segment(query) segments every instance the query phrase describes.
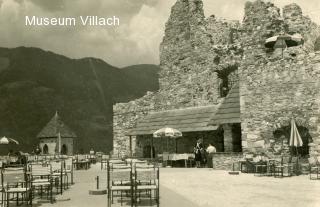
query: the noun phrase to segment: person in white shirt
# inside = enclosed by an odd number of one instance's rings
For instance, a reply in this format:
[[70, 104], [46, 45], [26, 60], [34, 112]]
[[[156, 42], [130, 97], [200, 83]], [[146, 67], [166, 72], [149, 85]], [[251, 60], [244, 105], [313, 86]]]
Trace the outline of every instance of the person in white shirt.
[[214, 166], [213, 161], [214, 153], [216, 153], [216, 148], [210, 143], [206, 150], [206, 151], [208, 154], [208, 160], [207, 164], [209, 168], [213, 168]]

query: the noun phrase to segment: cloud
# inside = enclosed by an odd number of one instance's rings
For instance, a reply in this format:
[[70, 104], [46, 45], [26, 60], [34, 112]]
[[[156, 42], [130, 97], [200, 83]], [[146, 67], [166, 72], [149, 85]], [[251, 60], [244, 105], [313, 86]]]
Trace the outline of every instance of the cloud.
[[[5, 47], [30, 46], [52, 51], [72, 58], [93, 57], [101, 58], [110, 64], [122, 67], [123, 66], [142, 63], [159, 63], [159, 45], [164, 34], [165, 23], [169, 17], [171, 7], [177, 0], [73, 0], [0, 0], [0, 46]], [[117, 27], [28, 27], [24, 26], [24, 21], [25, 15], [30, 15], [54, 17], [76, 17], [80, 15], [116, 16], [120, 17], [121, 25]], [[219, 17], [242, 20], [243, 15], [243, 11], [245, 0], [224, 0], [204, 0], [204, 7], [206, 16], [213, 14]], [[274, 0], [275, 4], [282, 7], [285, 3], [296, 2], [302, 7], [303, 11], [320, 11], [320, 2], [312, 0]], [[311, 17], [319, 23], [320, 19], [319, 12], [309, 12]]]
[[[206, 17], [207, 16], [214, 14], [218, 17], [222, 17], [231, 20], [242, 20], [244, 12], [244, 7], [246, 1], [247, 3], [247, 0], [230, 0], [226, 1], [228, 2], [227, 4], [225, 0], [215, 0], [214, 2], [211, 0], [203, 0], [204, 4], [204, 9]], [[308, 0], [270, 0], [270, 2], [273, 2], [277, 7], [282, 8], [286, 5], [293, 3], [296, 3], [302, 8], [304, 15], [308, 15], [314, 21], [319, 24], [320, 24], [320, 1]], [[255, 0], [251, 0], [249, 1], [253, 1]]]
[[53, 11], [62, 10], [64, 8], [65, 2], [64, 0], [28, 0], [31, 2], [39, 6], [44, 9], [49, 11]]

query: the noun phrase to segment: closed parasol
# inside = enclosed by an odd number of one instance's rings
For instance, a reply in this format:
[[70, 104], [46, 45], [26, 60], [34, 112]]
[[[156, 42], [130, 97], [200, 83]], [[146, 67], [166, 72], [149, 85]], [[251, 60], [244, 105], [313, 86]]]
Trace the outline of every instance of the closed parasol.
[[297, 147], [299, 147], [303, 146], [303, 142], [300, 135], [294, 120], [293, 118], [291, 121], [291, 131], [290, 135], [289, 146], [291, 146], [296, 148], [296, 152], [298, 153]]

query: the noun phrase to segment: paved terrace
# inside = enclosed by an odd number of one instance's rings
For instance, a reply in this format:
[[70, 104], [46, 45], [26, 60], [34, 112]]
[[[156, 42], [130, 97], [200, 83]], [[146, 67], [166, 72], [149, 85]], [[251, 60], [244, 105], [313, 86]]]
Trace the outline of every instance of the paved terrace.
[[[305, 175], [286, 178], [260, 177], [256, 177], [252, 174], [229, 175], [226, 171], [216, 171], [205, 168], [198, 169], [194, 168], [161, 168], [160, 171], [160, 197], [160, 206], [165, 207], [212, 207], [216, 206], [221, 207], [254, 207], [258, 206], [267, 207], [313, 207], [320, 206], [320, 180], [309, 180], [309, 177]], [[85, 172], [85, 170], [75, 171], [75, 184], [60, 197], [58, 201], [53, 204], [35, 201], [34, 206], [49, 207], [103, 207], [107, 206], [107, 195], [89, 195], [88, 191], [95, 188], [95, 182], [94, 177], [98, 175], [102, 178], [106, 178], [106, 170], [101, 171], [99, 164], [91, 166], [93, 167]], [[106, 184], [106, 179], [102, 179], [102, 183]], [[116, 203], [113, 206], [119, 207], [121, 205]], [[149, 206], [148, 204], [143, 206]]]

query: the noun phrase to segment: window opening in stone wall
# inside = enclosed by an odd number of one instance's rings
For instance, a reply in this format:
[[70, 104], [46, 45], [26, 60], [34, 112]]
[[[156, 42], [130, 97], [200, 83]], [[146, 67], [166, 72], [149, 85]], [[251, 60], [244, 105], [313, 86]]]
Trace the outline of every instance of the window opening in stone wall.
[[280, 154], [288, 152], [291, 156], [296, 156], [297, 154], [301, 156], [305, 156], [309, 155], [309, 148], [308, 144], [312, 142], [312, 138], [310, 134], [309, 135], [309, 130], [305, 127], [297, 125], [298, 130], [300, 135], [303, 142], [303, 146], [298, 148], [294, 147], [290, 147], [288, 146], [290, 137], [291, 127], [290, 125], [286, 126], [285, 126], [278, 129], [273, 132], [274, 138], [274, 140], [271, 146], [271, 147], [274, 152], [274, 154]]
[[215, 71], [218, 73], [219, 83], [219, 93], [221, 98], [226, 97], [228, 94], [233, 85], [237, 82], [238, 82], [238, 75], [237, 71], [238, 67], [237, 65], [231, 65], [233, 66], [228, 66], [228, 67], [222, 70], [218, 71]]

